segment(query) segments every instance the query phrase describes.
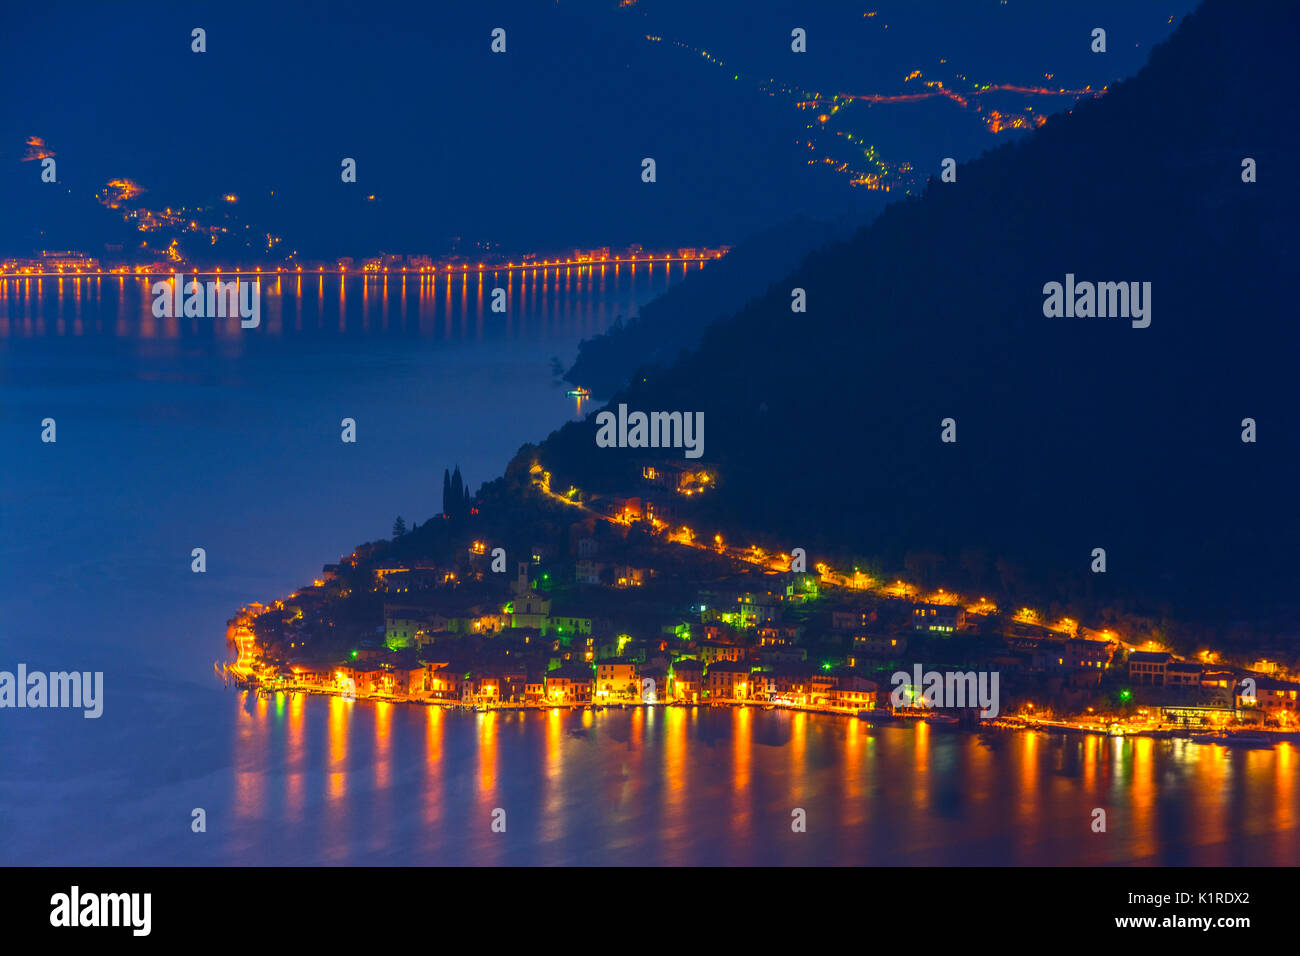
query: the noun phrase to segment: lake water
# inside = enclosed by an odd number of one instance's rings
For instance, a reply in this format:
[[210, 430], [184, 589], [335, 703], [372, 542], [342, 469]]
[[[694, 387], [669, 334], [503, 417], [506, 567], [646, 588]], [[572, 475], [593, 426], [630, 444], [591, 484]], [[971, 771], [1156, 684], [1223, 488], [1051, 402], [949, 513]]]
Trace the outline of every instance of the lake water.
[[[225, 622], [241, 605], [290, 593], [362, 542], [388, 536], [398, 514], [410, 524], [440, 512], [443, 470], [458, 464], [471, 487], [498, 477], [522, 443], [539, 440], [578, 412], [551, 370], [554, 358], [569, 365], [579, 343], [682, 279], [689, 267], [676, 263], [521, 273], [498, 276], [348, 278], [326, 275], [264, 279], [261, 326], [242, 330], [237, 319], [155, 319], [148, 281], [138, 278], [0, 280], [0, 499], [1, 661], [22, 652], [28, 663], [66, 643], [69, 654], [101, 656], [131, 672], [194, 678], [222, 654]], [[491, 289], [498, 284], [509, 290], [508, 313], [491, 313]], [[207, 574], [190, 573], [190, 553], [206, 548]], [[41, 421], [56, 420], [58, 443], [41, 443]], [[356, 420], [357, 443], [341, 442], [343, 418]]]
[[[774, 711], [683, 708], [474, 714], [429, 707], [145, 684], [120, 693], [90, 737], [74, 725], [80, 716], [55, 714], [62, 740], [55, 752], [19, 746], [20, 777], [13, 774], [13, 740], [7, 746], [0, 856], [4, 862], [230, 864], [684, 865], [691, 864], [1101, 864], [1290, 865], [1298, 855], [1296, 750], [1234, 751], [1182, 742], [1002, 732], [983, 736], [918, 726], [872, 728], [852, 718]], [[207, 812], [207, 833], [190, 832], [191, 810]], [[1093, 810], [1107, 810], [1107, 832], [1092, 832]], [[806, 812], [806, 833], [791, 830], [794, 809]]]
[[[922, 727], [870, 727], [848, 718], [775, 712], [688, 709], [480, 714], [302, 696], [265, 698], [220, 687], [210, 663], [225, 654], [225, 621], [241, 605], [287, 594], [360, 542], [388, 535], [396, 515], [420, 521], [440, 510], [442, 468], [458, 463], [473, 485], [497, 476], [519, 444], [542, 437], [576, 412], [551, 373], [551, 359], [571, 360], [578, 343], [682, 277], [674, 271], [594, 270], [513, 280], [507, 317], [488, 310], [492, 280], [349, 279], [309, 276], [267, 280], [261, 328], [203, 319], [153, 320], [147, 287], [139, 279], [0, 281], [0, 669], [105, 671], [104, 717], [86, 721], [79, 711], [0, 710], [0, 863], [911, 864], [938, 863], [1104, 863], [1291, 864], [1300, 858], [1296, 748], [1236, 752], [1182, 742], [1001, 734], [983, 737]], [[190, 573], [191, 548], [207, 548], [208, 574]], [[341, 418], [357, 420], [358, 444], [339, 441]], [[56, 419], [58, 443], [40, 442], [40, 422]], [[207, 833], [190, 832], [192, 809], [207, 811]], [[1093, 808], [1107, 810], [1107, 833], [1092, 832]], [[807, 812], [807, 833], [791, 832], [793, 809]], [[490, 828], [496, 809], [505, 811], [506, 833]]]

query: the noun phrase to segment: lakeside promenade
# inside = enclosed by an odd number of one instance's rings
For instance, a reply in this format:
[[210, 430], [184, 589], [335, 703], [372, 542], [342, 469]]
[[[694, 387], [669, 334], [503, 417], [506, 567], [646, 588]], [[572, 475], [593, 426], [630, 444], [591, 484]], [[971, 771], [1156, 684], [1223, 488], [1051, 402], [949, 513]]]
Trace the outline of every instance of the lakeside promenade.
[[1198, 743], [1263, 747], [1288, 742], [1300, 743], [1300, 732], [1260, 728], [1231, 732], [1211, 732], [1149, 722], [1124, 724], [1117, 721], [1052, 719], [1014, 715], [964, 721], [935, 709], [910, 709], [837, 707], [830, 704], [751, 699], [661, 700], [648, 701], [613, 698], [596, 700], [546, 699], [519, 701], [490, 701], [441, 698], [429, 695], [408, 695], [383, 692], [352, 694], [335, 687], [296, 681], [269, 686], [253, 678], [242, 678], [226, 671], [225, 683], [267, 697], [302, 694], [332, 697], [361, 702], [434, 706], [449, 710], [476, 713], [567, 710], [576, 711], [627, 710], [641, 708], [659, 709], [671, 707], [779, 710], [846, 717], [874, 725], [902, 726], [924, 724], [929, 728], [956, 731], [996, 731], [1035, 732], [1157, 739], [1181, 738]]

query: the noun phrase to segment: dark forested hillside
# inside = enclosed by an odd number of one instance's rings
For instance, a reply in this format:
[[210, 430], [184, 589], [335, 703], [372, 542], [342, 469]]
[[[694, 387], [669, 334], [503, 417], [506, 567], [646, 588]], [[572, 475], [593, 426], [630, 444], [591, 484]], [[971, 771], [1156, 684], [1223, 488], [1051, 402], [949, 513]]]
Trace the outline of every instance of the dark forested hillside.
[[768, 285], [788, 272], [813, 250], [849, 235], [855, 226], [847, 221], [829, 223], [800, 218], [763, 231], [741, 242], [724, 258], [695, 273], [643, 307], [636, 317], [582, 343], [575, 363], [565, 376], [571, 382], [589, 388], [596, 397], [606, 397], [628, 384], [638, 370], [668, 366], [686, 350], [695, 348], [711, 321], [727, 317], [766, 291]]
[[[892, 205], [872, 225], [810, 257], [732, 318], [713, 326], [696, 351], [617, 396], [636, 410], [703, 410], [707, 424], [704, 459], [724, 476], [716, 518], [793, 543], [829, 546], [900, 562], [907, 551], [930, 551], [953, 566], [972, 548], [1000, 559], [1036, 585], [1173, 600], [1189, 611], [1249, 619], [1296, 596], [1297, 344], [1294, 278], [1296, 213], [1294, 79], [1300, 32], [1294, 4], [1209, 1], [1158, 48], [1141, 74], [1026, 137], [960, 166], [956, 183], [933, 182], [922, 197]], [[1044, 284], [1077, 281], [1151, 282], [1150, 327], [1135, 329], [1127, 318], [1045, 318]], [[554, 434], [540, 449], [548, 468], [584, 487], [615, 486], [634, 453], [596, 448], [592, 419]], [[1088, 573], [1094, 547], [1108, 551], [1107, 575]], [[791, 312], [791, 288], [807, 290], [807, 314]], [[940, 442], [941, 419], [955, 418], [957, 443]], [[1244, 418], [1257, 421], [1258, 442], [1242, 442]], [[1242, 182], [1242, 161], [1257, 163], [1258, 182]]]

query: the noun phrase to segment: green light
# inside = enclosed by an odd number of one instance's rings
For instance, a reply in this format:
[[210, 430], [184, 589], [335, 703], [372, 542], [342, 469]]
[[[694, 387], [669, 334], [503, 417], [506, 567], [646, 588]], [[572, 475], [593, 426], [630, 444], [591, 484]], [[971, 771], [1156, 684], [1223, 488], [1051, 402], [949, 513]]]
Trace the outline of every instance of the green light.
[[1130, 690], [1125, 689], [1120, 692], [1120, 699], [1124, 701], [1128, 701], [1132, 695]]
[[350, 655], [352, 659], [356, 659], [358, 651], [354, 650], [353, 650]]

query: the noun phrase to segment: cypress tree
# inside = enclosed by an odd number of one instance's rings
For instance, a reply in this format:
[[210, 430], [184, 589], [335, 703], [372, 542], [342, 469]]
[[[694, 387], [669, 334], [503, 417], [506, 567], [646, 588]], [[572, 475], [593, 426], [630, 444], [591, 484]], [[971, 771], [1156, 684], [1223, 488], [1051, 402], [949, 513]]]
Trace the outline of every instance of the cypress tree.
[[453, 472], [451, 481], [452, 503], [452, 510], [449, 512], [452, 517], [459, 517], [464, 513], [465, 495], [463, 480], [457, 464]]

